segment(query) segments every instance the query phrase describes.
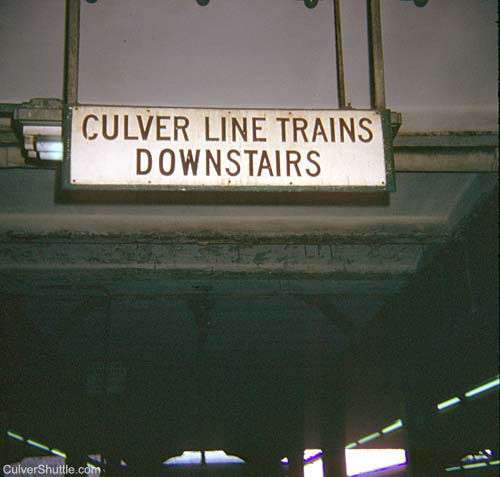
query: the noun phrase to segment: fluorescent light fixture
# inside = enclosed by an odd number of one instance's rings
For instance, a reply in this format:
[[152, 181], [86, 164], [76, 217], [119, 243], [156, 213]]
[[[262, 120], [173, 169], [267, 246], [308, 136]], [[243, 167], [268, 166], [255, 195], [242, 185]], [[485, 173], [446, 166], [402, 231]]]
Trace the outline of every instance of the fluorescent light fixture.
[[496, 460], [494, 461], [490, 461], [489, 464], [491, 466], [498, 466], [500, 464], [500, 460]]
[[357, 445], [357, 443], [355, 442], [353, 442], [351, 443], [346, 446], [345, 445], [345, 449], [352, 449], [356, 447]]
[[43, 124], [27, 124], [23, 126], [22, 132], [24, 136], [41, 136], [39, 135], [48, 136], [57, 136], [62, 137], [62, 126]]
[[56, 161], [62, 161], [63, 159], [63, 153], [61, 152], [40, 152], [39, 151], [38, 156], [41, 160]]
[[370, 435], [358, 440], [358, 444], [364, 444], [373, 440], [374, 440], [382, 435], [378, 432], [371, 434]]
[[[303, 456], [304, 455], [303, 459], [305, 464], [312, 463], [310, 462], [315, 461], [321, 457], [323, 453], [321, 449], [306, 449], [305, 448]], [[280, 462], [285, 465], [288, 465], [289, 461], [287, 457], [284, 457]]]
[[29, 125], [23, 125], [24, 147], [28, 159], [37, 159], [49, 161], [63, 161], [63, 143], [61, 137], [61, 126], [39, 124], [37, 125], [31, 124]]
[[[406, 453], [404, 449], [352, 449], [345, 451], [346, 466], [347, 470], [347, 475], [352, 477], [368, 473], [396, 467], [406, 465], [407, 461]], [[323, 477], [322, 458], [304, 464], [304, 477]], [[288, 463], [288, 459], [285, 458], [280, 461], [284, 464]]]
[[67, 456], [63, 451], [56, 449], [51, 449], [50, 453], [51, 452], [54, 455], [61, 457], [65, 459], [67, 458]]
[[61, 141], [45, 139], [35, 140], [35, 149], [39, 152], [58, 152], [62, 153], [63, 149], [63, 145]]
[[309, 462], [307, 461], [313, 460], [319, 458], [322, 454], [322, 450], [320, 449], [306, 449], [304, 452], [304, 461]]
[[403, 424], [401, 419], [399, 419], [392, 424], [382, 429], [382, 434], [387, 434], [403, 427]]
[[471, 469], [476, 468], [487, 467], [488, 464], [484, 462], [479, 462], [481, 463], [477, 463], [467, 464], [463, 465], [463, 468], [466, 469]]
[[49, 447], [45, 446], [45, 445], [33, 440], [29, 439], [25, 441], [27, 442], [26, 443], [34, 447], [41, 449], [41, 450], [50, 451]]
[[7, 431], [7, 436], [15, 440], [17, 440], [23, 442], [24, 440], [24, 438], [20, 435], [16, 433], [11, 431]]
[[447, 472], [452, 472], [462, 470], [462, 467], [460, 466], [451, 466], [453, 467], [449, 467], [444, 470]]
[[495, 387], [499, 386], [500, 382], [500, 379], [497, 375], [496, 379], [495, 379], [475, 388], [470, 390], [464, 394], [468, 398], [469, 398], [486, 391]]
[[305, 464], [304, 469], [304, 477], [323, 477], [323, 463], [321, 458], [313, 462]]
[[437, 408], [438, 410], [442, 410], [460, 403], [461, 401], [458, 397], [454, 397], [445, 401], [438, 404], [437, 403]]
[[400, 466], [407, 465], [407, 459], [405, 449], [353, 449], [346, 451], [346, 468], [348, 476], [355, 476], [372, 472], [380, 471], [383, 469], [388, 469]]

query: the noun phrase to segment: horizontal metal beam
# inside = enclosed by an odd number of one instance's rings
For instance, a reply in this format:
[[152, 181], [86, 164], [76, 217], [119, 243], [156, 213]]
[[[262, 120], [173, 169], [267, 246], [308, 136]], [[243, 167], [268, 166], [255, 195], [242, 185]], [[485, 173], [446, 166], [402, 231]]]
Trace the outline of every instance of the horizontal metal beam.
[[499, 141], [498, 132], [494, 131], [465, 131], [463, 132], [435, 133], [410, 133], [400, 134], [395, 137], [393, 143], [395, 148], [462, 148], [466, 147], [470, 148], [479, 147], [499, 147]]
[[408, 148], [402, 149], [396, 148], [394, 152], [395, 172], [498, 172], [498, 148], [490, 147], [483, 147], [485, 148], [457, 149], [452, 151], [448, 150], [444, 151], [438, 148], [421, 148], [412, 150]]
[[394, 141], [394, 149], [395, 171], [400, 172], [498, 172], [498, 149], [499, 143], [498, 132], [484, 132], [466, 132], [403, 134], [398, 135]]
[[415, 272], [424, 249], [421, 243], [407, 244], [295, 244], [291, 243], [281, 244], [264, 243], [256, 245], [220, 244], [207, 245], [196, 243], [118, 243], [107, 240], [100, 240], [94, 244], [86, 240], [82, 242], [76, 239], [69, 241], [54, 240], [24, 241], [10, 239], [5, 241], [0, 240], [0, 272], [4, 274], [23, 270], [27, 273], [45, 268], [55, 272], [66, 274], [69, 270], [85, 270], [89, 273], [111, 270], [130, 276], [134, 270], [150, 276], [180, 276], [187, 273], [192, 273], [200, 277], [207, 276], [222, 278], [250, 273], [256, 278], [262, 277], [267, 278], [283, 275], [290, 276], [329, 276], [345, 280], [361, 274], [367, 279], [389, 275], [410, 274]]

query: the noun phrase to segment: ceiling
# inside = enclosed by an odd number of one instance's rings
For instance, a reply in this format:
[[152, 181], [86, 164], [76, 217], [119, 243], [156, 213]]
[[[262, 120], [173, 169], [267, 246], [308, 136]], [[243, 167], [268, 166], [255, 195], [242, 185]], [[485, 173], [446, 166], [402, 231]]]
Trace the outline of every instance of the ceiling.
[[[384, 317], [383, 308], [404, 292], [427, 259], [450, 240], [477, 207], [497, 187], [494, 174], [397, 174], [398, 192], [371, 205], [334, 205], [202, 204], [61, 203], [54, 200], [55, 172], [40, 170], [3, 170], [0, 206], [2, 240], [0, 247], [1, 295], [9, 317], [7, 352], [19, 373], [8, 399], [15, 403], [13, 415], [20, 432], [33, 433], [49, 440], [61, 439], [97, 450], [111, 446], [129, 454], [138, 450], [135, 435], [160, 458], [191, 448], [220, 448], [242, 454], [270, 445], [277, 454], [284, 452], [298, 433], [304, 431], [305, 447], [321, 447], [324, 402], [342, 410], [342, 390], [348, 390], [347, 439], [355, 440], [398, 419], [401, 396], [391, 377], [364, 356], [357, 379], [345, 375], [346, 352], [364, 345]], [[402, 446], [401, 435], [384, 439], [378, 446]], [[104, 362], [109, 366], [108, 397], [104, 399]]]

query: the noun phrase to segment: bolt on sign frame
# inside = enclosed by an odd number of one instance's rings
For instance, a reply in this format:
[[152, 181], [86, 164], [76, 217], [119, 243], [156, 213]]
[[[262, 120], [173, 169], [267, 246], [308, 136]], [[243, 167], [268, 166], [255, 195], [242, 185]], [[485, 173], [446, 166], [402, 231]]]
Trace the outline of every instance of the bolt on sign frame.
[[371, 110], [358, 110], [346, 105], [340, 10], [339, 0], [333, 0], [339, 110], [326, 110], [169, 108], [160, 106], [116, 106], [79, 104], [78, 99], [80, 21], [80, 0], [66, 0], [66, 39], [64, 93], [64, 158], [62, 168], [62, 188], [69, 191], [88, 190], [245, 191], [391, 192], [395, 190], [394, 166], [392, 144], [391, 112], [386, 109], [380, 7], [380, 0], [367, 0]]

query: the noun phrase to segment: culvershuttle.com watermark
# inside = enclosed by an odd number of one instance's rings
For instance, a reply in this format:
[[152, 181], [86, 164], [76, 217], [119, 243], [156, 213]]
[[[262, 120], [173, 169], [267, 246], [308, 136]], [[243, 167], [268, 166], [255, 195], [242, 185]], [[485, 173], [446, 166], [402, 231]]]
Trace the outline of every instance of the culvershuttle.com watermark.
[[14, 464], [14, 465], [7, 464], [3, 466], [3, 470], [4, 476], [59, 476], [76, 475], [74, 476], [83, 475], [98, 475], [100, 472], [100, 468], [82, 467], [77, 468], [65, 465], [52, 466], [45, 464], [41, 464], [34, 466], [23, 466]]

